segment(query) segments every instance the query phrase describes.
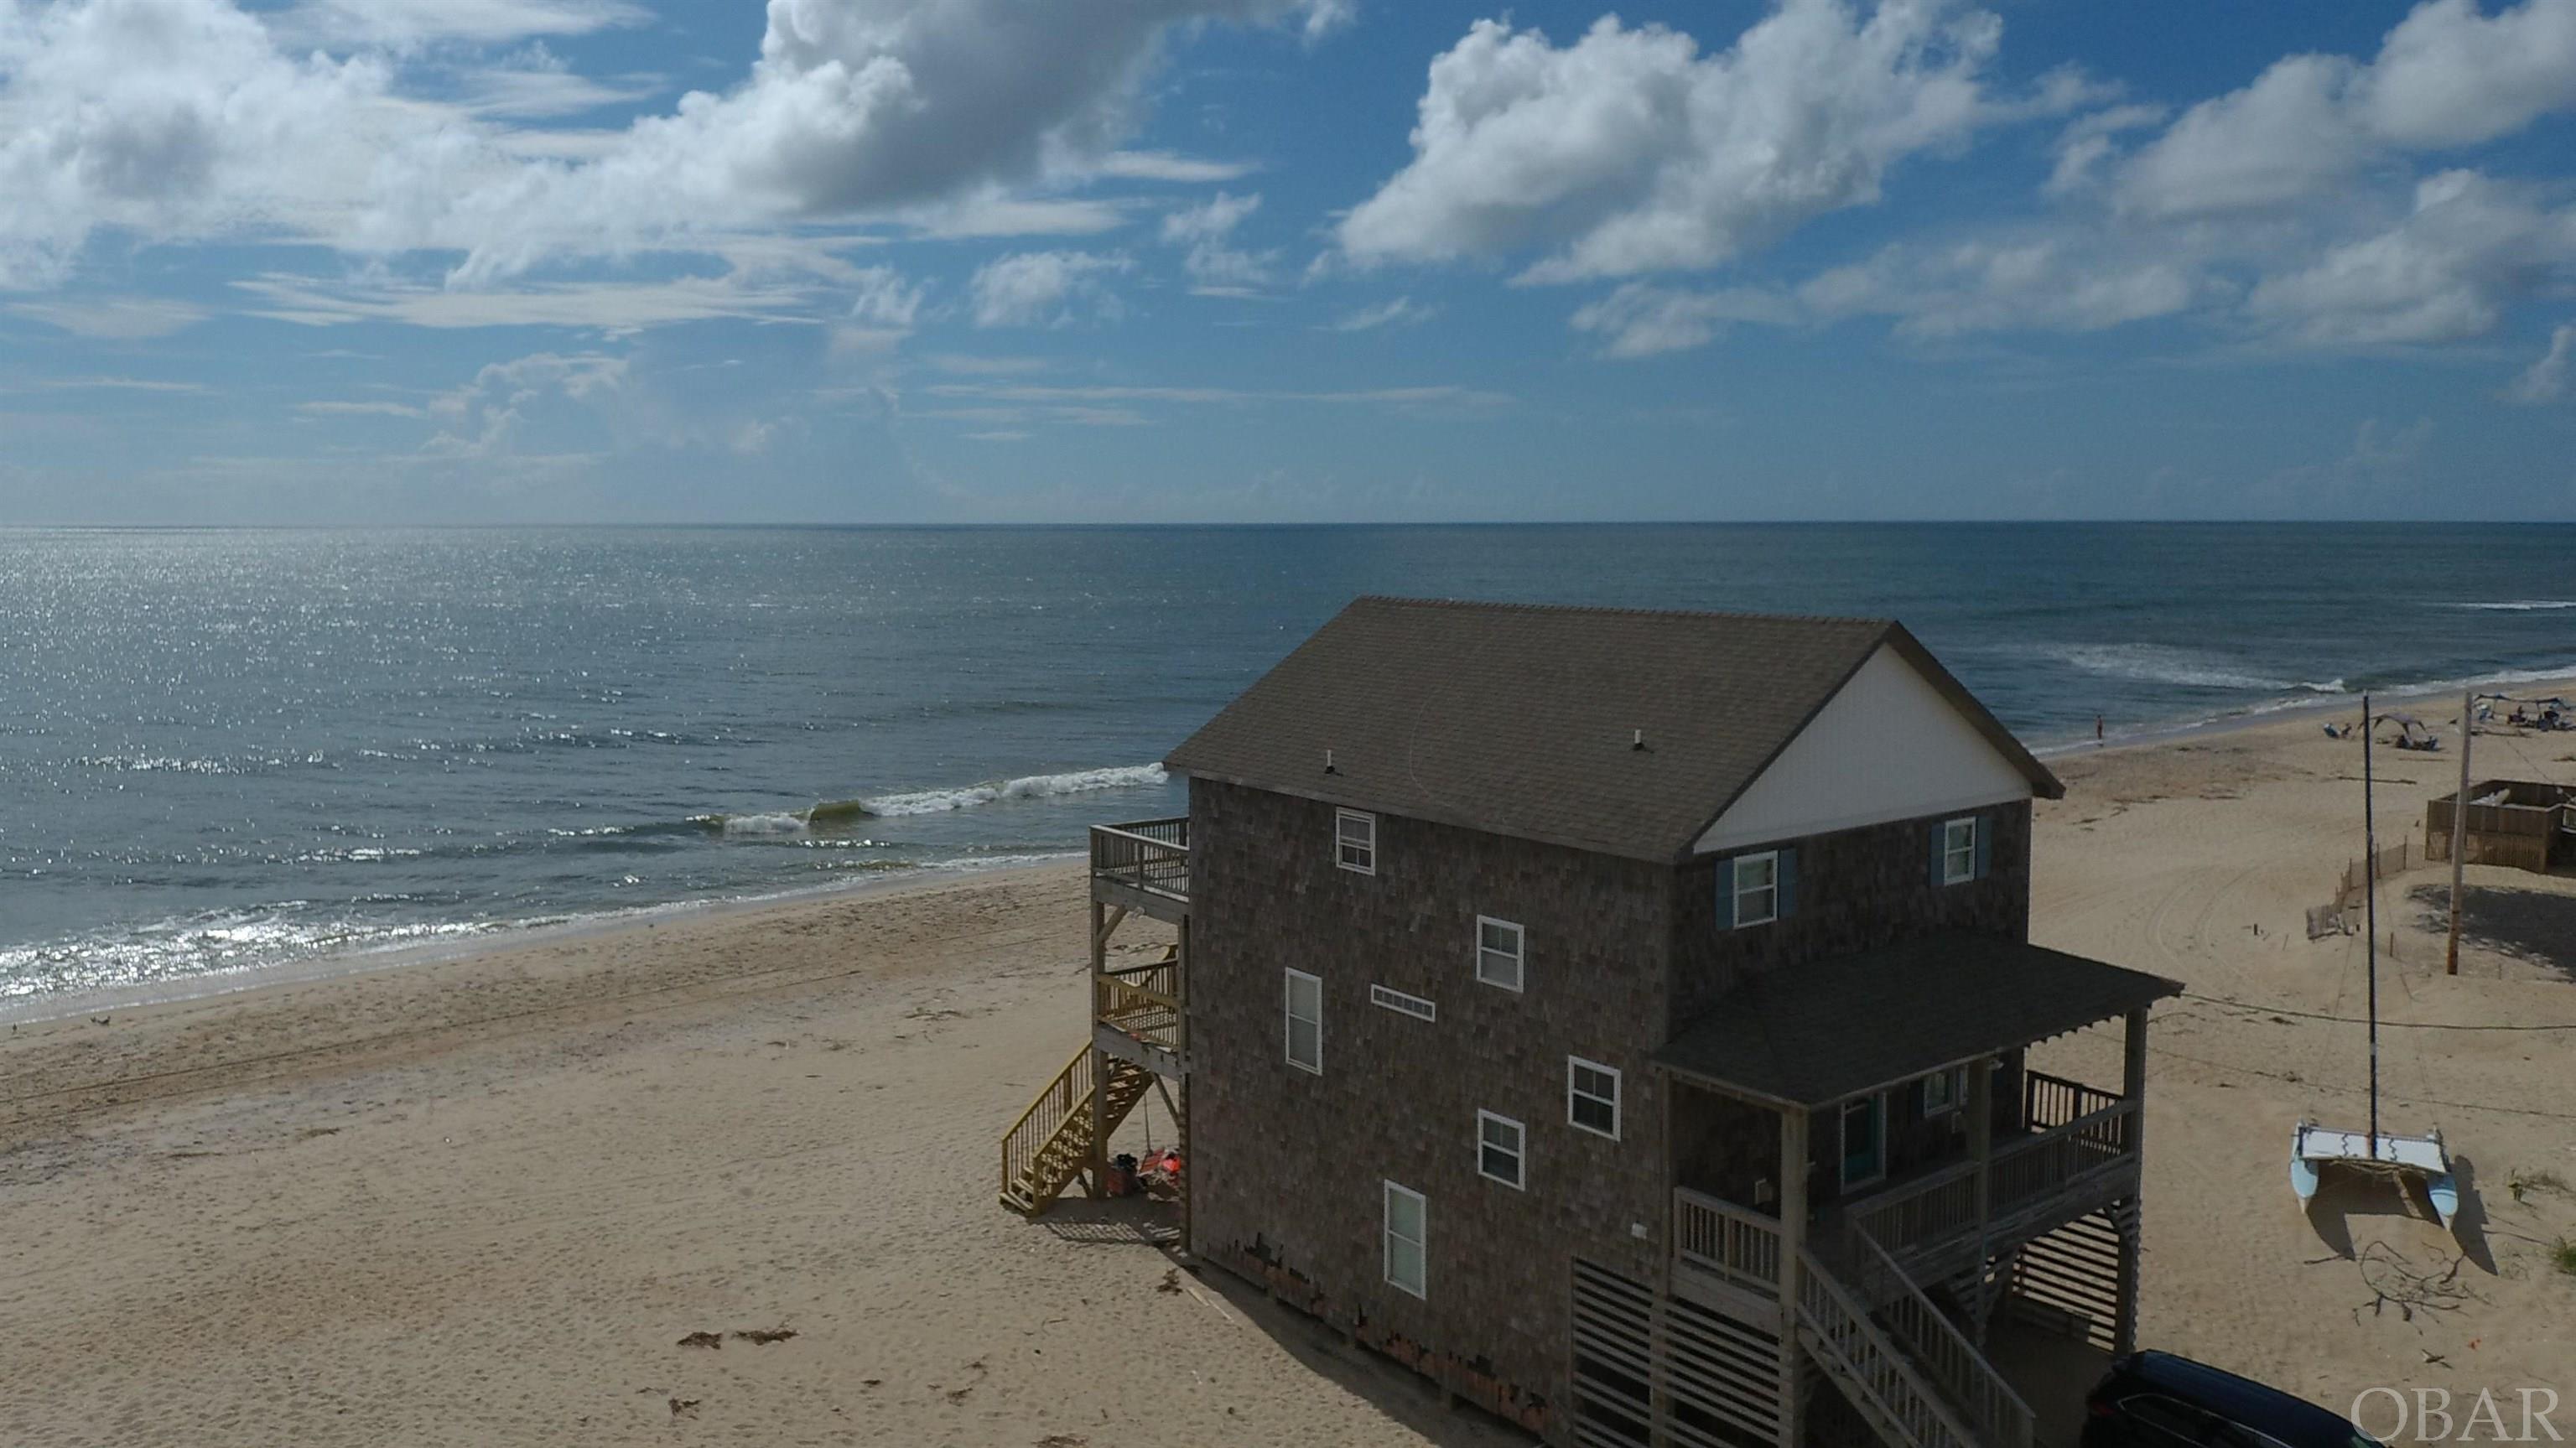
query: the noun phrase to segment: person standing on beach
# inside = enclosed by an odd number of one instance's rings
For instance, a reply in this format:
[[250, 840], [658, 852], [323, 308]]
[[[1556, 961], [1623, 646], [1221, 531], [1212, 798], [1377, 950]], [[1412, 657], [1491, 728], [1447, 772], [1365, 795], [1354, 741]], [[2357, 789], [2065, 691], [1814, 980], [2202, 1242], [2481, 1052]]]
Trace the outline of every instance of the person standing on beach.
[[2097, 748], [2105, 743], [2104, 722], [2104, 716], [2097, 712], [2096, 721], [2096, 738]]

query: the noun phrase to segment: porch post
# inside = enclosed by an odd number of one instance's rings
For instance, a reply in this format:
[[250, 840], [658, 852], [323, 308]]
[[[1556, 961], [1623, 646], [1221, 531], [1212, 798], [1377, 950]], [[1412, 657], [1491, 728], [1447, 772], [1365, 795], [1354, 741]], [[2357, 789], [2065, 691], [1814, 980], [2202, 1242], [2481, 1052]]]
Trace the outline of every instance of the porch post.
[[[1177, 1083], [1180, 1107], [1175, 1125], [1177, 1144], [1183, 1162], [1179, 1194], [1181, 1253], [1186, 1260], [1195, 1260], [1195, 1244], [1189, 1164], [1193, 1158], [1190, 1131], [1190, 1076], [1186, 1069]], [[1192, 1046], [1191, 1016], [1192, 978], [1195, 964], [1191, 944], [1190, 916], [1184, 912], [1176, 926], [1175, 996], [1180, 1003], [1176, 1014], [1175, 1043], [1181, 1061], [1188, 1063]]]
[[1108, 1061], [1096, 1043], [1097, 1026], [1101, 1016], [1106, 944], [1110, 921], [1101, 903], [1095, 899], [1091, 905], [1089, 1008], [1085, 1035], [1094, 1042], [1090, 1050], [1092, 1089], [1088, 1110], [1091, 1118], [1091, 1147], [1088, 1161], [1086, 1196], [1096, 1200], [1106, 1195], [1106, 1127], [1105, 1094]]
[[1677, 1113], [1680, 1087], [1669, 1073], [1654, 1078], [1658, 1087], [1661, 1175], [1657, 1287], [1649, 1329], [1649, 1441], [1652, 1448], [1669, 1448], [1670, 1396], [1668, 1384], [1670, 1304], [1674, 1293], [1674, 1263], [1677, 1252], [1675, 1193], [1678, 1184], [1674, 1150], [1674, 1118]]
[[1803, 1253], [1807, 1236], [1808, 1216], [1809, 1114], [1802, 1106], [1789, 1105], [1781, 1113], [1779, 1290], [1781, 1313], [1778, 1392], [1779, 1396], [1780, 1448], [1802, 1448], [1804, 1363], [1798, 1333]]
[[1977, 1166], [1974, 1178], [1974, 1210], [1977, 1218], [1976, 1281], [1975, 1301], [1972, 1305], [1974, 1336], [1982, 1346], [1990, 1319], [1986, 1269], [1992, 1201], [1991, 1173], [1993, 1128], [1993, 1057], [1982, 1056], [1969, 1066], [1967, 1101], [1970, 1149]]
[[[2142, 1243], [2141, 1192], [2128, 1201], [2125, 1211], [2113, 1208], [2120, 1246], [2114, 1350], [2121, 1355], [2135, 1350], [2139, 1312]], [[2128, 1012], [2124, 1027], [2124, 1055], [2123, 1098], [2135, 1104], [2128, 1121], [2128, 1151], [2137, 1161], [2143, 1186], [2143, 1159], [2144, 1091], [2147, 1055], [2146, 1040], [2149, 1008], [2142, 1006]]]

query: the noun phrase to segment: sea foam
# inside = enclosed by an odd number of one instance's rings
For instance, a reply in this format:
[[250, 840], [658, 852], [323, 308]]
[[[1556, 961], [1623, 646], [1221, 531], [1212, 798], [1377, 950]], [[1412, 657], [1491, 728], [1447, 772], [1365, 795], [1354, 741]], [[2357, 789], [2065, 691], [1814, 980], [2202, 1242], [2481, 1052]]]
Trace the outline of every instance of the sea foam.
[[964, 809], [1002, 801], [1024, 800], [1129, 788], [1148, 788], [1162, 785], [1169, 777], [1159, 763], [1098, 768], [1057, 774], [1031, 776], [962, 787], [894, 794], [865, 800], [869, 813], [881, 816], [919, 815]]

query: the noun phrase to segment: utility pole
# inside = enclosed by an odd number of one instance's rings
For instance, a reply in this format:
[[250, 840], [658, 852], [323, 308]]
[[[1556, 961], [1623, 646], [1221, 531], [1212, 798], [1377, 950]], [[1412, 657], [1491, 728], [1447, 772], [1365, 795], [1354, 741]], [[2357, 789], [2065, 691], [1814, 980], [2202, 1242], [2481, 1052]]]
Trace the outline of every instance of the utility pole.
[[2376, 1161], [2379, 1143], [2379, 1092], [2380, 1064], [2376, 964], [2377, 937], [2375, 904], [2377, 884], [2374, 799], [2375, 789], [2372, 766], [2373, 732], [2370, 697], [2366, 692], [2362, 697], [2364, 782], [2365, 786], [2365, 915], [2368, 991], [2370, 1076], [2370, 1157]]
[[2464, 689], [2463, 711], [2461, 716], [2459, 793], [2455, 796], [2451, 848], [2452, 878], [2449, 896], [2449, 933], [2446, 974], [2456, 976], [2459, 972], [2459, 944], [2461, 931], [2465, 828], [2471, 782], [2471, 739], [2474, 733], [2474, 693]]

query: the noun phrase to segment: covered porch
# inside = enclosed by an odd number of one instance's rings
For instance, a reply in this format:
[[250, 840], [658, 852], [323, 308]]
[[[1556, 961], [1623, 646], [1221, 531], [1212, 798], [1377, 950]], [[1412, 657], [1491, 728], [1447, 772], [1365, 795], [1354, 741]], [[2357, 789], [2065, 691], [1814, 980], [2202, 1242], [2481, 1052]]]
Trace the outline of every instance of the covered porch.
[[[2015, 941], [1954, 934], [1768, 974], [1738, 989], [1656, 1056], [1673, 1089], [1667, 1149], [1672, 1193], [1670, 1241], [1678, 1287], [1696, 1281], [1714, 1295], [1795, 1301], [1793, 1264], [1804, 1250], [1875, 1308], [1919, 1288], [1942, 1297], [1976, 1329], [2009, 1283], [2015, 1250], [2093, 1213], [2136, 1221], [2147, 1011], [2178, 988], [2161, 978]], [[2114, 1020], [2124, 1024], [2124, 1079], [2098, 1086], [2029, 1070], [2025, 1048], [2055, 1035]], [[2136, 1322], [2134, 1225], [2123, 1231], [2112, 1301], [2099, 1304], [2113, 1338], [2125, 1347]]]

